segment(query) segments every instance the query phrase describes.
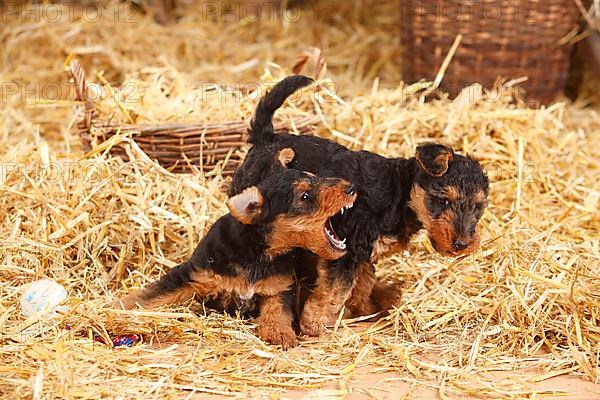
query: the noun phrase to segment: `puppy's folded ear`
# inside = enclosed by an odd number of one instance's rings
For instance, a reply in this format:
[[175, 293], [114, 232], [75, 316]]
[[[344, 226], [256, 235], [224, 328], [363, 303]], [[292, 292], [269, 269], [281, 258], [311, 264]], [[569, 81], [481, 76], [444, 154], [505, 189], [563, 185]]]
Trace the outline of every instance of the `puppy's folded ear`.
[[290, 148], [283, 148], [278, 152], [277, 159], [281, 165], [282, 167], [287, 168], [288, 164], [292, 161], [295, 156], [295, 152]]
[[429, 143], [417, 147], [416, 158], [421, 168], [428, 174], [435, 177], [440, 177], [447, 172], [449, 164], [453, 158], [453, 151], [450, 147], [434, 143]]
[[253, 186], [246, 189], [241, 193], [230, 198], [226, 203], [232, 216], [240, 222], [244, 224], [254, 224], [258, 222], [262, 214], [264, 201], [263, 197], [257, 187]]

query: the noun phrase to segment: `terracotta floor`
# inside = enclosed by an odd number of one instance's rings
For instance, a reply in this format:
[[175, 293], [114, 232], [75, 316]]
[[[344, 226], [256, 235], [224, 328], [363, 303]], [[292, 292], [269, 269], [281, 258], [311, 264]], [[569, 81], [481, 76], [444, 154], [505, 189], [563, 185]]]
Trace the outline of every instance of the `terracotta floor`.
[[[281, 395], [280, 399], [347, 399], [351, 400], [374, 399], [390, 400], [407, 399], [423, 400], [444, 399], [450, 400], [481, 399], [481, 397], [457, 396], [445, 392], [441, 394], [439, 390], [409, 383], [401, 380], [392, 373], [380, 374], [373, 374], [365, 371], [361, 378], [356, 374], [354, 378], [346, 382], [340, 382], [337, 386], [331, 385], [323, 389], [311, 392], [305, 391], [290, 391]], [[542, 382], [531, 384], [528, 389], [543, 392], [534, 397], [513, 397], [516, 398], [534, 398], [572, 400], [600, 400], [600, 383], [596, 384], [581, 377], [564, 375], [548, 379]], [[503, 374], [499, 379], [510, 380], [510, 375]], [[515, 373], [515, 377], [523, 378], [522, 374]], [[557, 394], [550, 394], [553, 390]]]

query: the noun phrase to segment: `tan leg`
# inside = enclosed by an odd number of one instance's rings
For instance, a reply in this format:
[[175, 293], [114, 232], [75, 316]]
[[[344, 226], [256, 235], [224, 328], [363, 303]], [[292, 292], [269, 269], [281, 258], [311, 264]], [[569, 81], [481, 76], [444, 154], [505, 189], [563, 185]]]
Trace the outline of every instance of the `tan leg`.
[[335, 322], [342, 307], [350, 295], [354, 281], [353, 273], [350, 280], [346, 275], [346, 279], [339, 277], [343, 274], [336, 273], [331, 271], [333, 265], [325, 260], [319, 259], [317, 266], [317, 279], [315, 288], [306, 301], [300, 320], [300, 328], [303, 333], [310, 336], [318, 336], [323, 332], [325, 325], [331, 325]]
[[277, 295], [264, 297], [260, 305], [260, 312], [259, 316], [256, 320], [257, 324], [257, 335], [263, 340], [275, 345], [281, 345], [284, 350], [297, 344], [297, 338], [293, 328], [292, 300], [290, 292], [285, 292]]
[[370, 315], [380, 311], [378, 304], [377, 305], [372, 297], [373, 288], [376, 284], [377, 280], [375, 276], [375, 270], [373, 265], [369, 262], [363, 262], [358, 267], [356, 282], [352, 290], [350, 297], [346, 302], [346, 306], [350, 311], [352, 316], [354, 317]]

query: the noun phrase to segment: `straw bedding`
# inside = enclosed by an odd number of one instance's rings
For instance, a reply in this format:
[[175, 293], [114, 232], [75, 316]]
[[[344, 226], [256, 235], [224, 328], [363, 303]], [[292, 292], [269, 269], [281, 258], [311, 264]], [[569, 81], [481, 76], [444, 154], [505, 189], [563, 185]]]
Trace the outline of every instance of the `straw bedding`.
[[[376, 372], [393, 372], [399, 379], [436, 388], [440, 395], [529, 398], [538, 395], [531, 383], [561, 374], [575, 374], [596, 382], [600, 377], [600, 196], [598, 144], [600, 137], [600, 116], [594, 90], [588, 89], [576, 103], [558, 102], [545, 109], [531, 109], [515, 101], [510, 88], [488, 94], [473, 86], [459, 101], [439, 100], [426, 103], [401, 81], [395, 4], [339, 3], [332, 21], [323, 21], [306, 12], [304, 24], [275, 21], [228, 23], [194, 20], [192, 4], [181, 2], [177, 29], [159, 27], [137, 12], [138, 23], [124, 23], [105, 16], [101, 22], [33, 21], [23, 24], [14, 16], [0, 29], [0, 81], [18, 83], [19, 93], [8, 96], [0, 112], [0, 161], [3, 167], [0, 198], [0, 396], [15, 398], [181, 397], [214, 395], [268, 397], [289, 389], [315, 389], [334, 382], [340, 390], [322, 393], [342, 396], [354, 390], [351, 382], [367, 368]], [[118, 296], [153, 279], [188, 256], [211, 223], [225, 212], [224, 178], [197, 174], [175, 175], [157, 166], [132, 144], [129, 163], [104, 155], [106, 146], [84, 155], [73, 129], [76, 119], [66, 92], [50, 102], [30, 89], [53, 83], [68, 87], [62, 64], [72, 52], [115, 88], [127, 79], [137, 81], [151, 101], [133, 104], [137, 118], [147, 121], [248, 118], [255, 100], [213, 102], [197, 95], [202, 82], [224, 83], [270, 81], [284, 76], [307, 44], [321, 47], [328, 62], [328, 76], [337, 86], [338, 99], [310, 90], [282, 110], [282, 116], [315, 109], [324, 117], [318, 133], [354, 148], [362, 148], [390, 156], [411, 156], [416, 144], [434, 138], [481, 159], [491, 179], [490, 207], [481, 221], [482, 247], [475, 255], [455, 260], [437, 255], [423, 236], [412, 242], [409, 251], [379, 262], [381, 278], [404, 282], [404, 302], [391, 316], [373, 324], [341, 321], [320, 340], [306, 339], [299, 348], [285, 353], [256, 339], [252, 322], [212, 313], [195, 304], [150, 311], [115, 311], [105, 307]], [[17, 304], [24, 284], [43, 277], [53, 278], [68, 288], [70, 312], [51, 322], [24, 319]], [[112, 349], [93, 339], [94, 335], [142, 333], [145, 343], [126, 349]], [[118, 104], [107, 104], [102, 112], [117, 119], [127, 117]], [[534, 371], [536, 375], [514, 374], [509, 382], [497, 378], [502, 371]], [[390, 395], [373, 387], [371, 396]]]

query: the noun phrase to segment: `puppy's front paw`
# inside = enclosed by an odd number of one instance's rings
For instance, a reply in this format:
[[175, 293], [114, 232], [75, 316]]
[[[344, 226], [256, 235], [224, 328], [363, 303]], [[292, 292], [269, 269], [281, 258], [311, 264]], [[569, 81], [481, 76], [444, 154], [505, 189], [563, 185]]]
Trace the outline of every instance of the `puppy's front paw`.
[[300, 329], [303, 334], [310, 336], [314, 336], [318, 337], [324, 332], [325, 323], [321, 318], [317, 318], [313, 315], [308, 315], [305, 313], [303, 313], [300, 323]]
[[263, 340], [274, 345], [281, 345], [284, 350], [297, 345], [297, 337], [291, 325], [277, 324], [261, 323], [259, 322], [257, 329], [257, 335]]
[[334, 325], [338, 317], [337, 313], [330, 313], [328, 312], [305, 307], [300, 320], [300, 328], [302, 333], [309, 336], [320, 336], [324, 331], [325, 326], [330, 326]]
[[332, 303], [326, 303], [324, 304], [317, 301], [312, 301], [309, 299], [306, 303], [302, 312], [300, 320], [300, 329], [303, 334], [310, 336], [319, 336], [323, 333], [325, 326], [330, 326], [334, 324], [338, 316], [338, 312], [341, 307], [337, 307]]

